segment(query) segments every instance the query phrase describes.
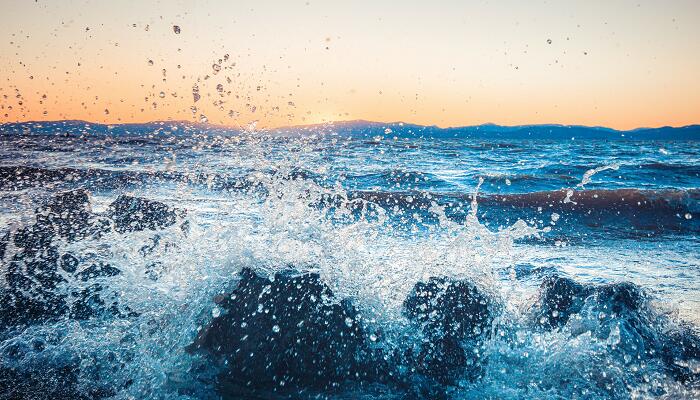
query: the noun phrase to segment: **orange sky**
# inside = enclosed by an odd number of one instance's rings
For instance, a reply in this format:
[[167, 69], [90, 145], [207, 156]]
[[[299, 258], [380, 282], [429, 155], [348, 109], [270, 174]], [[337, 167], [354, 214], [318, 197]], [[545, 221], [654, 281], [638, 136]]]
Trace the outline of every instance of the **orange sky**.
[[[110, 123], [176, 119], [201, 120], [232, 126], [258, 120], [261, 127], [355, 119], [410, 122], [444, 126], [471, 125], [489, 122], [509, 125], [539, 123], [600, 125], [624, 129], [642, 126], [681, 125], [700, 123], [700, 1], [478, 1], [406, 2], [380, 1], [197, 1], [61, 1], [4, 0], [0, 26], [0, 121], [79, 119]], [[194, 102], [193, 85], [198, 87], [200, 99]]]

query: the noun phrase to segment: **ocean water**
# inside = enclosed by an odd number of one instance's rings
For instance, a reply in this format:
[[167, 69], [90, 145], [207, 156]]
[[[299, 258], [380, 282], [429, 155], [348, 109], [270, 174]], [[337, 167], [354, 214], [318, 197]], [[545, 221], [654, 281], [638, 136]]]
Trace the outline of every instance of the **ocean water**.
[[[0, 235], [3, 237], [1, 270], [4, 305], [0, 312], [0, 398], [700, 398], [700, 140], [573, 135], [436, 135], [403, 125], [361, 123], [261, 131], [176, 123], [106, 126], [78, 122], [16, 124], [0, 127]], [[324, 336], [323, 341], [300, 345], [282, 361], [285, 346], [274, 346], [277, 335], [299, 343], [301, 321], [317, 318], [302, 306], [274, 315], [276, 300], [265, 298], [272, 287], [301, 304], [313, 299], [305, 282], [285, 285], [286, 274], [318, 277], [328, 320], [344, 315], [349, 331], [329, 325], [303, 334]], [[90, 219], [108, 218], [99, 234], [63, 232], [57, 224], [83, 221], [70, 211], [42, 208], [67, 191], [86, 190]], [[144, 211], [137, 207], [124, 211], [131, 224], [120, 228], [114, 201], [123, 195], [163, 203], [173, 220], [137, 227]], [[478, 323], [462, 309], [464, 297], [430, 296], [453, 288], [448, 282], [462, 282], [478, 302], [470, 304], [469, 315], [486, 315]], [[47, 243], [27, 245], [21, 235], [49, 219]], [[441, 284], [424, 290], [429, 301], [410, 312], [410, 296], [421, 296], [420, 285], [442, 278]], [[259, 300], [254, 317], [237, 315], [236, 301]], [[247, 279], [264, 279], [263, 292], [251, 294], [240, 289]], [[352, 365], [351, 372], [326, 372], [342, 364]], [[332, 335], [353, 335], [352, 346]], [[296, 372], [279, 365], [297, 359]], [[251, 347], [247, 339], [273, 343]], [[254, 271], [255, 278], [245, 278], [245, 271]]]

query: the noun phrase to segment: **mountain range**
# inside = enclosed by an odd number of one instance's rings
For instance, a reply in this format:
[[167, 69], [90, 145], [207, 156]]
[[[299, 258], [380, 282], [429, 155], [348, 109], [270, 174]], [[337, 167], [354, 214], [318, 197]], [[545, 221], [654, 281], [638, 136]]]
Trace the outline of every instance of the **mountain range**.
[[[356, 120], [310, 125], [294, 126], [260, 130], [261, 133], [276, 136], [285, 136], [336, 135], [362, 138], [395, 137], [503, 139], [539, 139], [562, 140], [591, 139], [604, 140], [700, 140], [700, 125], [691, 125], [680, 127], [639, 128], [631, 130], [617, 130], [611, 128], [553, 124], [504, 126], [493, 124], [444, 128], [398, 122], [379, 122]], [[103, 124], [73, 120], [61, 121], [21, 122], [0, 124], [0, 136], [11, 135], [67, 135], [71, 136], [92, 135], [134, 135], [171, 134], [175, 135], [198, 134], [218, 134], [235, 135], [243, 132], [241, 128], [181, 121], [158, 121], [143, 123], [113, 124]]]

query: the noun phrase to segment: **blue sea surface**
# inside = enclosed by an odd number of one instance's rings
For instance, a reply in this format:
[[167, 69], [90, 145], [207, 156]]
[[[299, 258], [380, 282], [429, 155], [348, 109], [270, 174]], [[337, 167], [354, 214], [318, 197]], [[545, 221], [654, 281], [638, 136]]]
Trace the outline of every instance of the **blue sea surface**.
[[[615, 399], [640, 398], [700, 398], [700, 132], [677, 129], [621, 132], [597, 128], [548, 126], [509, 128], [493, 126], [455, 130], [399, 124], [352, 123], [260, 131], [171, 122], [110, 126], [70, 121], [0, 125], [0, 291], [0, 398], [372, 398]], [[55, 203], [71, 198], [78, 206]]]

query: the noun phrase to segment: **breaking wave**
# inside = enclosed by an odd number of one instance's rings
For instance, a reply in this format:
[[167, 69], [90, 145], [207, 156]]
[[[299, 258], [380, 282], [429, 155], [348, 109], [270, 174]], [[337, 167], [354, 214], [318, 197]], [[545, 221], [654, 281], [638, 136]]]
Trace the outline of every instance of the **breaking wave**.
[[700, 338], [693, 324], [677, 317], [654, 289], [623, 280], [599, 281], [572, 276], [565, 268], [541, 269], [539, 274], [523, 274], [519, 265], [529, 248], [521, 244], [548, 238], [562, 227], [576, 225], [577, 218], [604, 224], [653, 223], [654, 229], [698, 229], [684, 214], [697, 212], [697, 190], [571, 189], [521, 194], [478, 194], [482, 179], [469, 191], [397, 190], [396, 185], [439, 176], [399, 169], [369, 177], [381, 187], [376, 190], [352, 190], [324, 172], [333, 161], [314, 151], [317, 141], [302, 139], [274, 143], [253, 136], [226, 143], [211, 160], [196, 162], [235, 166], [229, 174], [208, 171], [197, 164], [154, 173], [143, 167], [128, 171], [72, 168], [2, 167], [4, 196], [54, 184], [49, 193], [23, 209], [22, 218], [6, 220], [2, 232], [2, 308], [0, 315], [0, 383], [10, 398], [344, 398], [566, 398], [695, 397], [700, 395]]

